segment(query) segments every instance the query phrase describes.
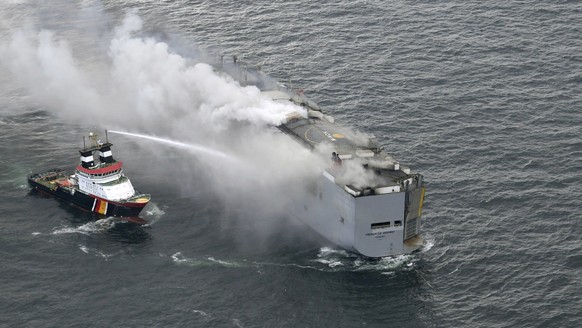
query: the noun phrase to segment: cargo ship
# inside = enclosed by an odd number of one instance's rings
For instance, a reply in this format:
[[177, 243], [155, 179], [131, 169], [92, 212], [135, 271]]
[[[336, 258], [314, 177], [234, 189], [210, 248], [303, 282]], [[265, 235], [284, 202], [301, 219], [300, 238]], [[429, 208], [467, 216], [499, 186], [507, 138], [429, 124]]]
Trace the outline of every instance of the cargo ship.
[[[136, 218], [142, 210], [149, 202], [152, 197], [148, 194], [143, 194], [135, 190], [129, 178], [124, 175], [121, 162], [114, 159], [111, 151], [112, 143], [99, 141], [97, 133], [89, 133], [89, 145], [86, 145], [86, 140], [83, 136], [83, 147], [80, 151], [80, 162], [73, 173], [60, 169], [52, 169], [39, 173], [35, 173], [28, 176], [28, 181], [31, 186], [38, 191], [52, 195], [59, 199], [70, 203], [82, 209], [105, 216]], [[99, 157], [97, 162], [93, 156], [98, 153]]]
[[247, 65], [241, 65], [235, 56], [232, 64], [225, 64], [221, 56], [219, 68], [245, 86], [255, 86], [267, 97], [276, 102], [291, 103], [301, 107], [307, 115], [290, 114], [284, 123], [277, 126], [278, 130], [327, 160], [328, 166], [322, 168], [319, 178], [306, 186], [303, 199], [297, 202], [290, 211], [291, 215], [303, 222], [329, 241], [350, 251], [372, 258], [383, 257], [410, 253], [421, 248], [424, 243], [421, 233], [421, 218], [426, 186], [423, 175], [413, 172], [386, 152], [379, 146], [375, 137], [365, 135], [336, 122], [333, 116], [323, 110], [300, 90], [293, 89], [291, 83], [286, 85], [272, 79], [258, 69], [249, 69]]

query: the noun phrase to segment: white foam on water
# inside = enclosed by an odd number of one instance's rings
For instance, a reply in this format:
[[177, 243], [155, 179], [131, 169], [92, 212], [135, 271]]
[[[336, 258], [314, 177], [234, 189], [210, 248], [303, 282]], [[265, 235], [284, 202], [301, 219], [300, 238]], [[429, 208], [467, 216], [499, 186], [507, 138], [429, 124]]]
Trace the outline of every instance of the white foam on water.
[[334, 249], [330, 247], [323, 247], [319, 250], [318, 257], [326, 257], [332, 255], [339, 255], [347, 257], [349, 256], [349, 253], [346, 251], [342, 249]]
[[149, 222], [143, 225], [144, 226], [150, 226], [154, 224], [160, 220], [165, 214], [165, 211], [160, 208], [156, 203], [152, 202], [151, 202], [147, 205], [147, 209], [143, 214], [143, 218]]
[[187, 259], [183, 256], [181, 252], [174, 253], [176, 254], [171, 255], [172, 260], [177, 263], [183, 263], [188, 261], [188, 259]]
[[108, 217], [109, 218], [101, 219], [96, 221], [92, 221], [77, 227], [65, 227], [60, 229], [56, 229], [51, 233], [55, 235], [66, 234], [78, 233], [80, 234], [89, 235], [103, 232], [115, 226], [114, 218]]
[[388, 271], [386, 272], [381, 272], [380, 274], [388, 276], [392, 276], [395, 275], [395, 271]]
[[35, 235], [39, 235], [42, 233], [40, 232], [32, 232], [32, 235], [37, 236]]
[[427, 252], [433, 248], [435, 244], [435, 239], [430, 236], [426, 236], [428, 237], [424, 240], [426, 241], [422, 248], [421, 249], [422, 252]]
[[343, 263], [339, 261], [335, 261], [335, 262], [328, 263], [329, 267], [333, 268], [338, 266], [342, 266], [344, 265]]
[[358, 256], [350, 253], [345, 250], [341, 249], [336, 249], [329, 247], [321, 247], [317, 255], [317, 259], [313, 260], [315, 262], [321, 263], [334, 270], [332, 271], [339, 271], [344, 270], [351, 271], [355, 265], [361, 261]]
[[159, 207], [155, 202], [150, 202], [149, 205], [150, 205], [148, 210], [145, 213], [147, 216], [160, 217], [164, 215], [165, 213], [165, 211], [160, 208]]
[[208, 257], [207, 260], [211, 262], [217, 263], [227, 267], [242, 267], [246, 266], [245, 264], [238, 262], [234, 262], [222, 260], [218, 260], [213, 258], [214, 257]]
[[69, 227], [64, 227], [66, 228], [56, 229], [51, 233], [55, 235], [63, 234], [67, 234], [78, 233], [86, 235], [90, 235], [90, 233], [77, 229], [79, 228]]
[[85, 245], [79, 244], [78, 246], [79, 248], [83, 253], [95, 256], [105, 258], [103, 259], [107, 260], [115, 255], [116, 254], [106, 254], [96, 249], [93, 249]]
[[344, 265], [341, 261], [333, 259], [331, 260], [322, 259], [318, 259], [314, 261], [324, 264], [325, 264], [332, 268], [339, 266], [343, 266]]
[[[175, 263], [193, 266], [207, 266], [218, 265], [230, 268], [255, 268], [258, 274], [265, 274], [264, 267], [292, 267], [307, 270], [313, 270], [323, 272], [377, 272], [383, 274], [393, 272], [399, 269], [412, 266], [414, 258], [410, 255], [403, 255], [378, 259], [371, 259], [359, 256], [340, 249], [335, 249], [327, 247], [323, 247], [318, 254], [318, 258], [309, 261], [319, 263], [316, 265], [308, 265], [297, 263], [280, 263], [240, 260], [228, 260], [218, 259], [214, 257], [208, 257], [200, 259], [185, 257], [181, 252], [177, 252], [170, 256]], [[165, 255], [159, 254], [163, 257]]]
[[171, 257], [174, 263], [176, 263], [180, 265], [197, 266], [207, 266], [211, 264], [209, 261], [200, 260], [186, 257], [180, 252], [178, 252], [171, 255]]
[[362, 264], [358, 266], [357, 271], [379, 271], [379, 272], [388, 270], [392, 271], [400, 268], [407, 264], [407, 262], [411, 259], [411, 255], [401, 255], [393, 257], [385, 257], [378, 260], [367, 262]]
[[215, 257], [209, 257], [202, 259], [191, 258], [185, 257], [181, 252], [177, 252], [171, 255], [172, 261], [178, 264], [184, 264], [192, 266], [209, 266], [218, 265], [226, 267], [234, 268], [245, 267], [249, 267], [251, 266], [243, 261], [229, 261], [213, 258]]
[[195, 309], [191, 311], [198, 314], [200, 314], [202, 316], [207, 317], [210, 315], [205, 312], [201, 310], [197, 310]]
[[240, 328], [244, 328], [244, 327], [241, 323], [239, 319], [233, 318], [232, 321], [235, 326]]
[[336, 249], [328, 247], [322, 247], [317, 254], [317, 258], [311, 261], [326, 265], [329, 269], [321, 271], [330, 271], [335, 272], [339, 271], [366, 272], [375, 272], [384, 273], [384, 271], [392, 272], [406, 265], [415, 257], [409, 254], [382, 258], [378, 259], [371, 259], [352, 253], [346, 251], [342, 249]]
[[302, 269], [312, 270], [324, 272], [330, 271], [328, 269], [315, 267], [315, 266], [304, 265], [292, 263], [288, 264], [270, 263], [255, 263], [260, 265], [269, 266], [290, 267], [294, 267]]
[[96, 254], [101, 257], [106, 259], [107, 260], [115, 255], [113, 254], [106, 254], [100, 251], [95, 251], [95, 255]]

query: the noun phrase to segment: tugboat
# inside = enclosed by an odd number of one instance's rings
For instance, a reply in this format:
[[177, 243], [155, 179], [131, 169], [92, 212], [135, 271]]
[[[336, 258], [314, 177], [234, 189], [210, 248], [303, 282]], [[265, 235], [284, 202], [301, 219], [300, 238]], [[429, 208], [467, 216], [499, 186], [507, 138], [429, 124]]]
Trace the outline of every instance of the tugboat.
[[[79, 150], [80, 156], [80, 163], [73, 174], [61, 169], [53, 169], [40, 173], [29, 174], [28, 183], [35, 189], [71, 203], [85, 210], [106, 216], [129, 217], [136, 217], [149, 202], [152, 197], [148, 194], [143, 194], [136, 191], [128, 178], [122, 172], [122, 162], [114, 160], [111, 150], [112, 144], [108, 142], [106, 130], [106, 143], [99, 142], [97, 133], [89, 133], [90, 144], [86, 146], [85, 139], [83, 135], [83, 149]], [[95, 162], [94, 155], [99, 152], [99, 162]]]

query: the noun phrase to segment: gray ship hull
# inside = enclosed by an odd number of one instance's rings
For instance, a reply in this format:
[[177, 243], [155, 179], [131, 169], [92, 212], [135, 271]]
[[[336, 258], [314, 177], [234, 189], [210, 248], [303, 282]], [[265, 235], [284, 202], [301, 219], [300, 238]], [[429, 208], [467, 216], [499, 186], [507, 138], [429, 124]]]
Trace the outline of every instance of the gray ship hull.
[[332, 173], [324, 171], [319, 180], [315, 189], [311, 187], [306, 193], [303, 202], [297, 203], [291, 215], [303, 222], [319, 234], [331, 242], [343, 248], [368, 257], [382, 257], [410, 253], [422, 247], [423, 241], [420, 235], [420, 219], [424, 194], [424, 186], [406, 191], [389, 193], [377, 195], [355, 196], [349, 193], [335, 182]]

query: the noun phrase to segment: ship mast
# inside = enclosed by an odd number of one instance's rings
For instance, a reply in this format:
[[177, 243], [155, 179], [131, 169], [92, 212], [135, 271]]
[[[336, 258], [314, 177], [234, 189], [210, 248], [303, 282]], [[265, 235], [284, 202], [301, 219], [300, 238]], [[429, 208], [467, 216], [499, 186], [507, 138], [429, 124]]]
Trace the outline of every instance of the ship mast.
[[81, 155], [81, 165], [85, 168], [89, 168], [95, 166], [94, 157], [94, 152], [99, 150], [99, 162], [103, 164], [108, 163], [114, 163], [115, 161], [112, 155], [111, 148], [112, 144], [108, 142], [108, 135], [107, 130], [105, 130], [106, 138], [106, 143], [102, 143], [99, 139], [99, 135], [96, 133], [90, 132], [88, 138], [91, 140], [87, 146], [86, 140], [84, 135], [83, 138], [83, 149], [79, 151]]

